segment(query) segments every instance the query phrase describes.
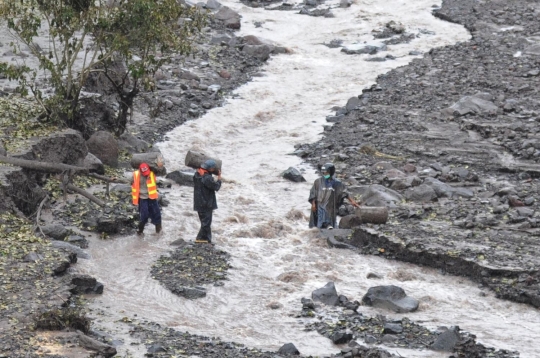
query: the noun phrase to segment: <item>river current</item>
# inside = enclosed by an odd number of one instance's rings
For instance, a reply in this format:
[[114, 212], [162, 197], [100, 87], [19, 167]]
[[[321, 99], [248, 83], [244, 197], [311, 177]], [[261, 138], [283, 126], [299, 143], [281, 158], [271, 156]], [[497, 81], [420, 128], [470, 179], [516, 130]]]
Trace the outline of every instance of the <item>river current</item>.
[[[328, 248], [316, 231], [306, 228], [309, 212], [308, 193], [317, 172], [292, 153], [296, 144], [320, 140], [326, 116], [332, 114], [331, 107], [340, 106], [374, 82], [377, 76], [411, 61], [410, 50], [425, 52], [432, 48], [467, 40], [471, 37], [463, 27], [436, 19], [430, 14], [435, 0], [356, 0], [349, 9], [333, 8], [334, 18], [311, 17], [288, 11], [270, 11], [227, 0], [221, 2], [242, 14], [242, 35], [255, 35], [289, 48], [292, 54], [273, 56], [263, 68], [262, 76], [237, 89], [224, 105], [169, 132], [166, 141], [157, 144], [163, 154], [169, 171], [184, 169], [184, 158], [189, 149], [203, 150], [223, 160], [223, 185], [217, 196], [219, 208], [214, 215], [214, 243], [232, 255], [229, 279], [222, 287], [209, 287], [206, 298], [191, 301], [174, 295], [149, 276], [150, 268], [157, 258], [173, 249], [169, 244], [176, 239], [194, 240], [199, 227], [197, 215], [192, 209], [192, 188], [175, 186], [164, 192], [172, 204], [163, 209], [163, 234], [153, 234], [151, 226], [143, 237], [131, 236], [107, 240], [91, 239], [89, 251], [93, 259], [79, 261], [78, 270], [92, 275], [105, 285], [104, 294], [90, 301], [96, 326], [112, 331], [115, 336], [125, 340], [118, 352], [144, 357], [145, 347], [131, 346], [126, 325], [115, 322], [123, 317], [137, 317], [190, 333], [212, 336], [258, 348], [275, 350], [291, 341], [303, 354], [321, 356], [339, 352], [340, 348], [315, 332], [305, 332], [301, 323], [291, 316], [301, 310], [300, 299], [330, 281], [335, 282], [338, 293], [359, 301], [370, 286], [395, 283], [420, 301], [420, 310], [406, 316], [431, 328], [455, 325], [476, 335], [481, 343], [501, 349], [519, 350], [522, 357], [535, 357], [534, 347], [540, 327], [540, 312], [531, 307], [500, 300], [468, 279], [442, 275], [435, 270], [358, 254], [351, 251]], [[395, 56], [395, 60], [383, 62], [365, 62], [366, 55], [348, 55], [322, 44], [338, 38], [349, 44], [373, 40], [372, 30], [381, 28], [391, 20], [402, 23], [408, 31], [420, 35], [408, 44], [390, 46], [386, 53]], [[281, 178], [280, 173], [292, 166], [304, 171], [305, 183], [292, 183]], [[407, 357], [444, 357], [436, 353], [389, 349]], [[362, 305], [358, 311], [370, 315], [402, 316]], [[369, 281], [366, 276], [372, 271], [383, 279]], [[285, 273], [290, 279], [277, 279]]]

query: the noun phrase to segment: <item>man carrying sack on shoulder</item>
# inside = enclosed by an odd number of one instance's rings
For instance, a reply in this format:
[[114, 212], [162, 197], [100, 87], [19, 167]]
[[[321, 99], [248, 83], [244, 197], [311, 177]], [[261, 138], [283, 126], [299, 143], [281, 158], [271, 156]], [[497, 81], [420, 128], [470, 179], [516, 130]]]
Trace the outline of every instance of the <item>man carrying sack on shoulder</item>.
[[[195, 173], [193, 178], [194, 184], [194, 210], [197, 211], [201, 224], [201, 226], [195, 241], [197, 243], [212, 243], [212, 235], [211, 228], [213, 212], [217, 207], [216, 193], [221, 187], [221, 171], [217, 167], [216, 160], [210, 159], [205, 161]], [[212, 175], [217, 175], [217, 179], [215, 181]]]
[[144, 228], [149, 218], [155, 226], [156, 233], [160, 233], [162, 228], [160, 208], [158, 202], [159, 195], [157, 189], [155, 174], [150, 169], [147, 163], [141, 163], [138, 170], [134, 171], [132, 185], [132, 199], [133, 205], [138, 205], [140, 218], [137, 233], [139, 235], [143, 234]]

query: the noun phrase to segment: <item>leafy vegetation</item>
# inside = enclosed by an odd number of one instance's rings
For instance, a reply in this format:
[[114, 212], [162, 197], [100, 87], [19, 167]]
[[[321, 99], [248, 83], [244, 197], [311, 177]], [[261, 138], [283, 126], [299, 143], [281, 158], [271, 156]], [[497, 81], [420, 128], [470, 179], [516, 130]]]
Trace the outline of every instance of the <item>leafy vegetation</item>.
[[[114, 131], [118, 136], [124, 132], [134, 99], [142, 88], [149, 89], [153, 87], [151, 76], [165, 63], [170, 62], [175, 55], [191, 53], [192, 49], [192, 40], [205, 24], [206, 16], [195, 7], [190, 8], [173, 0], [83, 0], [25, 0], [25, 1], [0, 1], [0, 17], [17, 38], [11, 45], [15, 53], [20, 53], [23, 45], [38, 62], [38, 68], [10, 63], [0, 63], [0, 72], [10, 79], [18, 82], [17, 91], [23, 95], [33, 94], [43, 114], [40, 118], [50, 123], [58, 123], [81, 131], [87, 135], [88, 128], [79, 114], [81, 91], [91, 73], [101, 73], [110, 81], [117, 94], [119, 109], [114, 124]], [[43, 49], [37, 42], [42, 31], [47, 33], [49, 46]], [[54, 90], [51, 95], [44, 90], [47, 85]], [[45, 73], [46, 82], [41, 81], [38, 74]], [[119, 61], [122, 66], [115, 66]]]
[[36, 119], [42, 110], [35, 101], [31, 101], [16, 97], [8, 98], [4, 97], [0, 99], [0, 113], [3, 113], [0, 117], [0, 129], [3, 134], [1, 139], [6, 150], [12, 152], [24, 145], [26, 140], [32, 137], [45, 136], [55, 131], [58, 127], [49, 123], [44, 123]]

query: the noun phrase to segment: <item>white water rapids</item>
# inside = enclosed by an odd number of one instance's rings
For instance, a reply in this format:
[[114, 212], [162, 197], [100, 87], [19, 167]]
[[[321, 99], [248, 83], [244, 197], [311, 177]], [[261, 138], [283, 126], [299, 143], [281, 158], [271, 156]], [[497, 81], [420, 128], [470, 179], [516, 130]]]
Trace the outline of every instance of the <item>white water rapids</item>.
[[[157, 258], [173, 249], [169, 243], [180, 238], [189, 241], [194, 239], [200, 223], [192, 207], [192, 188], [176, 186], [165, 192], [172, 205], [163, 209], [163, 234], [155, 235], [150, 224], [144, 237], [131, 236], [106, 240], [93, 239], [90, 243], [91, 260], [79, 260], [79, 270], [92, 275], [105, 285], [104, 293], [91, 303], [96, 313], [96, 324], [113, 330], [113, 335], [126, 339], [126, 345], [118, 347], [120, 352], [142, 357], [146, 349], [130, 347], [125, 325], [113, 322], [123, 317], [135, 317], [156, 322], [176, 329], [242, 343], [252, 347], [275, 350], [291, 341], [303, 354], [321, 356], [339, 352], [339, 348], [315, 332], [305, 332], [301, 323], [290, 315], [301, 311], [300, 299], [330, 281], [335, 281], [338, 292], [358, 301], [370, 286], [392, 284], [403, 287], [407, 294], [421, 300], [419, 311], [406, 316], [431, 328], [455, 325], [476, 335], [481, 343], [501, 349], [519, 350], [522, 357], [534, 357], [537, 337], [540, 330], [540, 312], [531, 307], [496, 299], [491, 292], [480, 289], [468, 279], [440, 275], [438, 271], [327, 247], [314, 230], [308, 230], [306, 219], [296, 219], [290, 213], [293, 209], [309, 215], [308, 192], [317, 174], [297, 157], [290, 155], [297, 143], [314, 142], [321, 138], [322, 127], [333, 106], [343, 106], [347, 100], [372, 84], [377, 76], [412, 60], [411, 50], [423, 51], [469, 39], [469, 34], [460, 26], [438, 20], [431, 15], [433, 0], [358, 0], [348, 9], [333, 9], [336, 18], [311, 17], [291, 12], [254, 9], [229, 0], [221, 2], [242, 14], [242, 35], [252, 34], [273, 41], [292, 50], [292, 54], [273, 56], [264, 67], [264, 75], [234, 91], [238, 96], [196, 120], [188, 122], [168, 133], [168, 140], [158, 144], [165, 158], [168, 171], [183, 169], [185, 153], [193, 147], [212, 153], [223, 160], [224, 183], [217, 196], [219, 208], [214, 214], [213, 230], [215, 246], [231, 253], [233, 266], [223, 287], [208, 287], [207, 297], [192, 301], [174, 295], [149, 276], [150, 268]], [[321, 44], [338, 38], [350, 43], [373, 40], [371, 30], [380, 28], [390, 20], [403, 23], [409, 32], [432, 31], [432, 35], [422, 35], [408, 44], [389, 46], [388, 53], [398, 58], [394, 61], [365, 62], [366, 55], [351, 56]], [[305, 170], [306, 183], [292, 183], [280, 178], [280, 173], [291, 166]], [[439, 357], [438, 353], [388, 349], [408, 357]], [[361, 306], [358, 311], [370, 315], [402, 316], [377, 309]], [[369, 271], [381, 275], [384, 279], [366, 280]], [[290, 282], [280, 281], [277, 277], [283, 273], [289, 273]], [[270, 309], [270, 303], [282, 304], [280, 309]], [[255, 27], [253, 22], [262, 22], [262, 27]]]

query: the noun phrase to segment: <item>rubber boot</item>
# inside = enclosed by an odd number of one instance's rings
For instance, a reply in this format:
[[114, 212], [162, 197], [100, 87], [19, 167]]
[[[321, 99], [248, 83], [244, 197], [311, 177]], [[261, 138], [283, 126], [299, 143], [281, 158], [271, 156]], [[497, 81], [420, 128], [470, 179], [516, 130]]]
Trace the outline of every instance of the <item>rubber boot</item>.
[[162, 227], [161, 223], [156, 225], [155, 224], [155, 229], [156, 233], [160, 233], [162, 229]]
[[146, 224], [140, 223], [139, 222], [137, 233], [138, 234], [140, 235], [143, 234], [144, 229], [145, 225]]

